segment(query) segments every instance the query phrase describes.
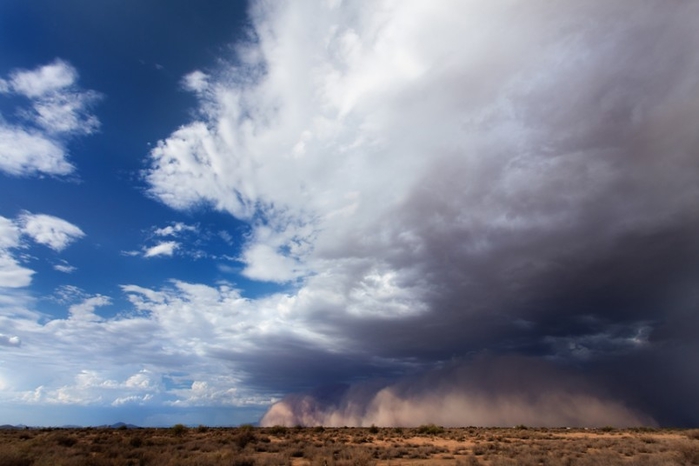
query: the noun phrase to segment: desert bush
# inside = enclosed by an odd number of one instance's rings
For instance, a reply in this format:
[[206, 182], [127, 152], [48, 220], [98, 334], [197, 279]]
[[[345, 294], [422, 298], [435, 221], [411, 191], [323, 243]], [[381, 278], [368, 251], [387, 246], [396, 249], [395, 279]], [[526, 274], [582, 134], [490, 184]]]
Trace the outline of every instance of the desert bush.
[[0, 466], [32, 466], [33, 462], [31, 458], [18, 452], [0, 452]]
[[687, 464], [695, 465], [699, 465], [699, 446], [695, 442], [687, 443], [689, 442], [684, 442], [678, 446], [678, 452], [681, 459]]
[[277, 425], [270, 427], [267, 430], [268, 433], [275, 436], [284, 436], [288, 433], [288, 428], [283, 426]]
[[458, 459], [456, 462], [456, 466], [480, 466], [481, 462], [474, 456], [470, 455], [463, 459]]
[[478, 456], [482, 456], [483, 455], [487, 452], [487, 448], [485, 444], [478, 444], [473, 447], [473, 454]]
[[142, 437], [138, 436], [132, 436], [129, 441], [129, 445], [134, 448], [138, 448], [142, 446], [143, 445], [143, 441]]
[[170, 430], [173, 435], [180, 437], [184, 435], [188, 430], [188, 429], [185, 425], [181, 424], [174, 424], [176, 425], [172, 426]]
[[496, 456], [491, 459], [489, 464], [492, 466], [525, 466], [524, 463], [511, 458]]
[[71, 436], [61, 434], [55, 436], [55, 440], [57, 444], [62, 446], [65, 447], [70, 447], [74, 446], [77, 442], [77, 439]]
[[291, 458], [287, 455], [283, 454], [273, 454], [271, 455], [266, 455], [257, 460], [256, 463], [257, 466], [292, 466]]
[[444, 433], [444, 428], [431, 423], [430, 424], [422, 425], [417, 428], [416, 432], [420, 434], [433, 435], [438, 435]]
[[[654, 466], [699, 465], [699, 442], [694, 435], [698, 430], [672, 430], [642, 431], [635, 429], [617, 429], [615, 436], [603, 435], [597, 430], [527, 428], [529, 430], [457, 428], [445, 429], [441, 436], [412, 443], [409, 438], [417, 434], [417, 429], [405, 429], [406, 437], [396, 436], [393, 429], [379, 429], [378, 437], [369, 436], [369, 428], [325, 428], [323, 432], [316, 432], [311, 428], [300, 430], [282, 428], [283, 438], [269, 437], [276, 428], [210, 428], [202, 433], [183, 427], [190, 435], [179, 437], [172, 435], [172, 428], [121, 431], [117, 429], [51, 429], [23, 431], [0, 431], [0, 466], [163, 466], [167, 465], [190, 466], [238, 465], [273, 466], [291, 466], [293, 460], [298, 466], [354, 466], [403, 462], [416, 465], [439, 464], [457, 466], [508, 466], [514, 464], [521, 466]], [[452, 440], [461, 439], [458, 444], [442, 444], [440, 440]], [[60, 444], [61, 438], [69, 438], [70, 449]], [[245, 444], [238, 444], [239, 438], [250, 436]], [[382, 436], [383, 442], [367, 443]]]
[[658, 429], [654, 427], [646, 426], [641, 426], [633, 428], [632, 428], [629, 430], [636, 432], [656, 432]]
[[254, 434], [253, 430], [249, 429], [244, 429], [237, 434], [234, 438], [234, 442], [240, 449], [244, 449], [249, 443], [255, 442], [256, 438], [255, 434]]
[[232, 460], [231, 465], [232, 466], [255, 466], [255, 459], [251, 457], [237, 457]]

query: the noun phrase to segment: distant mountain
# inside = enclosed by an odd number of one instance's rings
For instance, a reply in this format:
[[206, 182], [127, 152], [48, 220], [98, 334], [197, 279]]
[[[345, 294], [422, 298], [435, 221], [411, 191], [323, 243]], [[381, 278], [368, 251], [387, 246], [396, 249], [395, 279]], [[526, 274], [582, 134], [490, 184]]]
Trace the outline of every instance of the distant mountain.
[[121, 422], [118, 422], [108, 426], [99, 426], [102, 427], [117, 429], [125, 429], [123, 428], [130, 429], [136, 429], [140, 428], [139, 426], [131, 424], [129, 424]]
[[[118, 422], [110, 425], [106, 425], [96, 426], [96, 428], [128, 429], [138, 429], [141, 427], [133, 424], [129, 424], [122, 422]], [[5, 424], [0, 426], [0, 430], [17, 430], [31, 428], [24, 425], [15, 425]], [[63, 425], [57, 428], [64, 429], [81, 429], [85, 427], [80, 425]], [[40, 428], [38, 427], [30, 427], [33, 428]]]

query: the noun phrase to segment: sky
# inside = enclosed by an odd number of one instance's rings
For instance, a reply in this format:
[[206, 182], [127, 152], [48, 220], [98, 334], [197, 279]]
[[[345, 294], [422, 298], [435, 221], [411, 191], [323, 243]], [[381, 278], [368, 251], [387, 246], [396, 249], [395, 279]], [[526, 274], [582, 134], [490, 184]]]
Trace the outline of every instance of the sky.
[[0, 3], [0, 424], [97, 425], [125, 422], [144, 426], [264, 424], [508, 426], [699, 425], [699, 186], [699, 3], [678, 1], [360, 1], [165, 1], [7, 0]]

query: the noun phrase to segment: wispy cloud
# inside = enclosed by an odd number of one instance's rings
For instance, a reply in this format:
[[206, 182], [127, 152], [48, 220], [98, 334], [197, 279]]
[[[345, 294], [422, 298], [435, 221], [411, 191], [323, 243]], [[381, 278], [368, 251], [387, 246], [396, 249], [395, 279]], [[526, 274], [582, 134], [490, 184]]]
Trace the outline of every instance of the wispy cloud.
[[164, 227], [155, 229], [153, 233], [157, 236], [171, 236], [175, 237], [179, 236], [182, 232], [189, 232], [196, 233], [199, 229], [193, 225], [188, 225], [180, 222], [176, 222], [171, 225]]
[[[26, 246], [27, 237], [58, 252], [64, 249], [73, 242], [85, 236], [80, 228], [60, 218], [43, 214], [33, 214], [25, 212], [14, 221], [10, 219], [0, 216], [0, 288], [21, 288], [29, 286], [35, 271], [21, 265], [20, 257], [17, 252]], [[53, 266], [56, 270], [67, 272], [75, 270], [65, 263]]]
[[143, 256], [147, 258], [161, 256], [173, 256], [174, 252], [180, 247], [179, 243], [175, 241], [165, 241], [148, 248], [144, 250]]
[[200, 70], [196, 70], [191, 73], [185, 76], [182, 81], [183, 87], [187, 90], [194, 92], [200, 93], [206, 90], [208, 86], [208, 81], [209, 77]]
[[58, 252], [60, 252], [73, 242], [85, 236], [84, 232], [78, 227], [60, 218], [43, 214], [33, 214], [26, 212], [20, 216], [19, 220], [23, 233], [29, 236], [38, 243], [45, 245]]
[[198, 224], [188, 224], [181, 222], [172, 222], [164, 227], [154, 226], [144, 232], [144, 243], [139, 250], [122, 251], [123, 255], [135, 257], [143, 257], [147, 258], [161, 256], [185, 258], [193, 260], [219, 258], [219, 255], [211, 252], [213, 241], [223, 241], [230, 244], [231, 238], [212, 233]]
[[54, 264], [53, 268], [58, 271], [65, 273], [73, 273], [73, 272], [78, 269], [76, 267], [71, 265], [65, 261], [61, 261], [60, 263]]
[[27, 98], [29, 102], [28, 107], [20, 107], [16, 113], [21, 117], [13, 124], [0, 119], [0, 170], [15, 176], [27, 176], [40, 174], [59, 175], [66, 175], [74, 171], [74, 167], [67, 159], [65, 144], [73, 136], [91, 134], [99, 128], [99, 120], [88, 110], [101, 96], [93, 91], [82, 90], [77, 85], [78, 74], [74, 67], [61, 59], [54, 62], [31, 70], [16, 70], [10, 73], [9, 78], [0, 80], [0, 94]]
[[20, 238], [21, 232], [19, 227], [11, 220], [4, 217], [0, 216], [0, 287], [11, 288], [21, 288], [30, 284], [32, 275], [36, 272], [27, 268], [21, 266], [10, 250], [20, 246]]
[[73, 85], [77, 79], [77, 71], [71, 66], [65, 62], [57, 59], [54, 63], [42, 66], [32, 71], [24, 70], [17, 70], [11, 73], [9, 83], [12, 90], [17, 93], [30, 98], [37, 98], [63, 90]]

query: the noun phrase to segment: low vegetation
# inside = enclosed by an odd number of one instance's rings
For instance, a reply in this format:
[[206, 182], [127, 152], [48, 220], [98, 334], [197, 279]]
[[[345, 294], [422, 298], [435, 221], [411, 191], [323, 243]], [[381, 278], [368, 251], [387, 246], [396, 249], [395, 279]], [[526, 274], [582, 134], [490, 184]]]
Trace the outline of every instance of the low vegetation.
[[196, 466], [220, 465], [239, 466], [353, 466], [372, 465], [517, 466], [545, 466], [639, 465], [648, 466], [699, 465], [699, 430], [655, 429], [540, 429], [523, 426], [512, 428], [447, 428], [431, 425], [410, 428], [301, 428], [242, 426], [238, 428], [187, 427], [180, 424], [167, 429], [142, 428], [134, 429], [93, 428], [77, 429], [16, 429], [0, 430], [0, 466], [60, 466], [173, 465]]

